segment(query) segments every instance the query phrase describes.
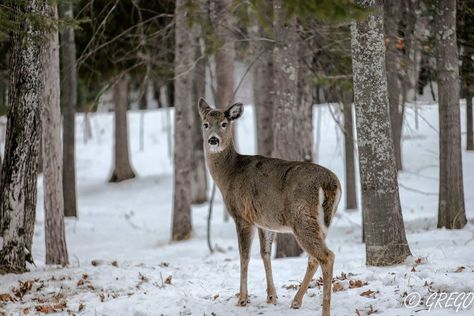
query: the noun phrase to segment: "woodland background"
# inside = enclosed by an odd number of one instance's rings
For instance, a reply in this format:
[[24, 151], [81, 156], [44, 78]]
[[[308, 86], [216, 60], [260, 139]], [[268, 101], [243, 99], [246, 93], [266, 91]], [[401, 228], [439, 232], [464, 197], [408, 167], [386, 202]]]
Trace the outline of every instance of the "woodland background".
[[[154, 1], [132, 0], [79, 0], [75, 1], [7, 0], [0, 2], [0, 139], [2, 144], [0, 194], [0, 314], [52, 312], [115, 315], [204, 314], [285, 314], [306, 264], [300, 248], [290, 235], [279, 234], [275, 249], [274, 273], [280, 298], [277, 306], [266, 306], [264, 298], [264, 272], [255, 250], [250, 270], [251, 305], [242, 309], [233, 305], [238, 286], [238, 253], [232, 220], [228, 216], [207, 172], [196, 103], [200, 96], [222, 109], [236, 100], [246, 104], [244, 118], [236, 125], [238, 149], [243, 153], [317, 162], [335, 172], [343, 184], [343, 199], [327, 241], [336, 254], [333, 305], [334, 315], [383, 313], [388, 315], [413, 312], [444, 315], [456, 309], [430, 311], [423, 303], [409, 311], [402, 303], [407, 294], [417, 290], [425, 299], [431, 292], [473, 292], [474, 178], [472, 99], [474, 88], [473, 47], [474, 3], [470, 0], [336, 1], [322, 0], [313, 2], [293, 0], [254, 1], [240, 0]], [[321, 289], [317, 278], [300, 313], [309, 315], [320, 309]]]

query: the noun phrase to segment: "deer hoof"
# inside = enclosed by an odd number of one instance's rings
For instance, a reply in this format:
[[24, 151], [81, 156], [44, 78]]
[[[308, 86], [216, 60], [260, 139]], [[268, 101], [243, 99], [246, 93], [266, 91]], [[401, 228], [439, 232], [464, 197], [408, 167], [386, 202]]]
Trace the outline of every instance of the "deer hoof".
[[249, 301], [247, 297], [243, 298], [239, 298], [237, 305], [238, 306], [239, 306], [243, 307], [247, 305], [248, 302], [249, 304]]
[[265, 301], [269, 304], [276, 304], [277, 297], [276, 294], [269, 294], [267, 297], [267, 301]]
[[292, 300], [294, 301], [291, 304], [291, 308], [294, 309], [298, 309], [300, 308], [302, 304], [301, 301], [296, 300]]

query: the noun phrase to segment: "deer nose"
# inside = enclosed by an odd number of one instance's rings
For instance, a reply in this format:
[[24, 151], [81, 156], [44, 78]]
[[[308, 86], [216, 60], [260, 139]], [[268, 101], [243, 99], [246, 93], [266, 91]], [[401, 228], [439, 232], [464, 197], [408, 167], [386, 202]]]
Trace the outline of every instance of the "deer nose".
[[208, 143], [211, 145], [218, 145], [219, 143], [219, 139], [217, 137], [213, 136], [209, 138]]

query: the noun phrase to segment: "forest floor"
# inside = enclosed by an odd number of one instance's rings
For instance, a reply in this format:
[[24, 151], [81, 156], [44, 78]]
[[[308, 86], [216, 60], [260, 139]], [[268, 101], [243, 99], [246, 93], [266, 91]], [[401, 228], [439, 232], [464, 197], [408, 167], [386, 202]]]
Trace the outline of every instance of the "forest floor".
[[[266, 304], [265, 275], [256, 240], [253, 245], [249, 273], [250, 303], [245, 307], [236, 307], [239, 284], [239, 258], [234, 223], [223, 221], [222, 197], [217, 196], [212, 222], [212, 243], [219, 250], [211, 255], [206, 244], [206, 230], [207, 204], [193, 207], [193, 235], [191, 241], [170, 243], [172, 204], [172, 164], [167, 127], [174, 113], [163, 110], [150, 110], [143, 115], [133, 111], [129, 114], [131, 159], [138, 178], [117, 184], [107, 183], [111, 171], [113, 138], [113, 116], [109, 113], [91, 114], [93, 138], [84, 142], [84, 115], [77, 116], [77, 169], [79, 218], [66, 220], [67, 240], [70, 262], [67, 268], [45, 266], [42, 179], [38, 183], [38, 209], [33, 250], [36, 266], [30, 266], [31, 273], [0, 276], [0, 314], [14, 315], [56, 312], [63, 314], [100, 315], [261, 315], [320, 315], [322, 288], [317, 281], [320, 275], [319, 270], [300, 310], [290, 310], [289, 306], [306, 269], [307, 257], [273, 260], [273, 272], [279, 300], [275, 306]], [[361, 241], [361, 211], [346, 212], [343, 198], [327, 239], [328, 245], [336, 253], [334, 291], [332, 298], [332, 315], [365, 315], [372, 314], [395, 315], [474, 315], [474, 303], [463, 301], [465, 307], [431, 307], [420, 305], [410, 309], [404, 305], [405, 296], [410, 294], [427, 301], [433, 291], [474, 293], [474, 153], [463, 152], [463, 161], [466, 209], [469, 222], [464, 229], [452, 231], [436, 228], [438, 179], [438, 119], [436, 106], [425, 105], [420, 108], [416, 129], [414, 107], [407, 107], [403, 140], [403, 155], [404, 171], [400, 173], [400, 193], [407, 236], [413, 255], [402, 264], [384, 268], [365, 266], [365, 248]], [[333, 170], [344, 183], [343, 135], [332, 118], [328, 106], [315, 108], [314, 120], [322, 122], [315, 132], [321, 131], [318, 153], [319, 163]], [[238, 124], [238, 142], [242, 153], [255, 153], [255, 132], [252, 107], [247, 106], [243, 117]], [[144, 122], [144, 151], [139, 148], [140, 122]]]

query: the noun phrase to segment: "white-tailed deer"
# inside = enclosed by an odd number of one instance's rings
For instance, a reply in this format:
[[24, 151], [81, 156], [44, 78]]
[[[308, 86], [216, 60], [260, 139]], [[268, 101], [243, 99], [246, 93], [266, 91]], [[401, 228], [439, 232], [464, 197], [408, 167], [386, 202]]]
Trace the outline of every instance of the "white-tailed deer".
[[235, 221], [237, 231], [240, 257], [240, 292], [238, 305], [244, 306], [248, 303], [247, 274], [251, 244], [254, 226], [258, 227], [261, 254], [265, 268], [267, 284], [267, 303], [276, 303], [276, 291], [273, 282], [271, 264], [271, 252], [272, 244], [276, 232], [292, 232], [300, 245], [309, 255], [307, 270], [302, 283], [291, 304], [291, 308], [299, 308], [307, 288], [319, 265], [321, 265], [324, 285], [323, 292], [323, 316], [329, 316], [334, 257], [334, 253], [326, 246], [325, 239], [329, 225], [338, 205], [341, 193], [341, 186], [336, 175], [324, 167], [308, 162], [288, 161], [260, 156], [239, 155], [234, 148], [232, 122], [243, 114], [243, 104], [235, 103], [223, 111], [212, 108], [201, 98], [197, 104], [201, 118], [204, 143], [208, 165], [211, 175], [221, 192], [228, 211]]

